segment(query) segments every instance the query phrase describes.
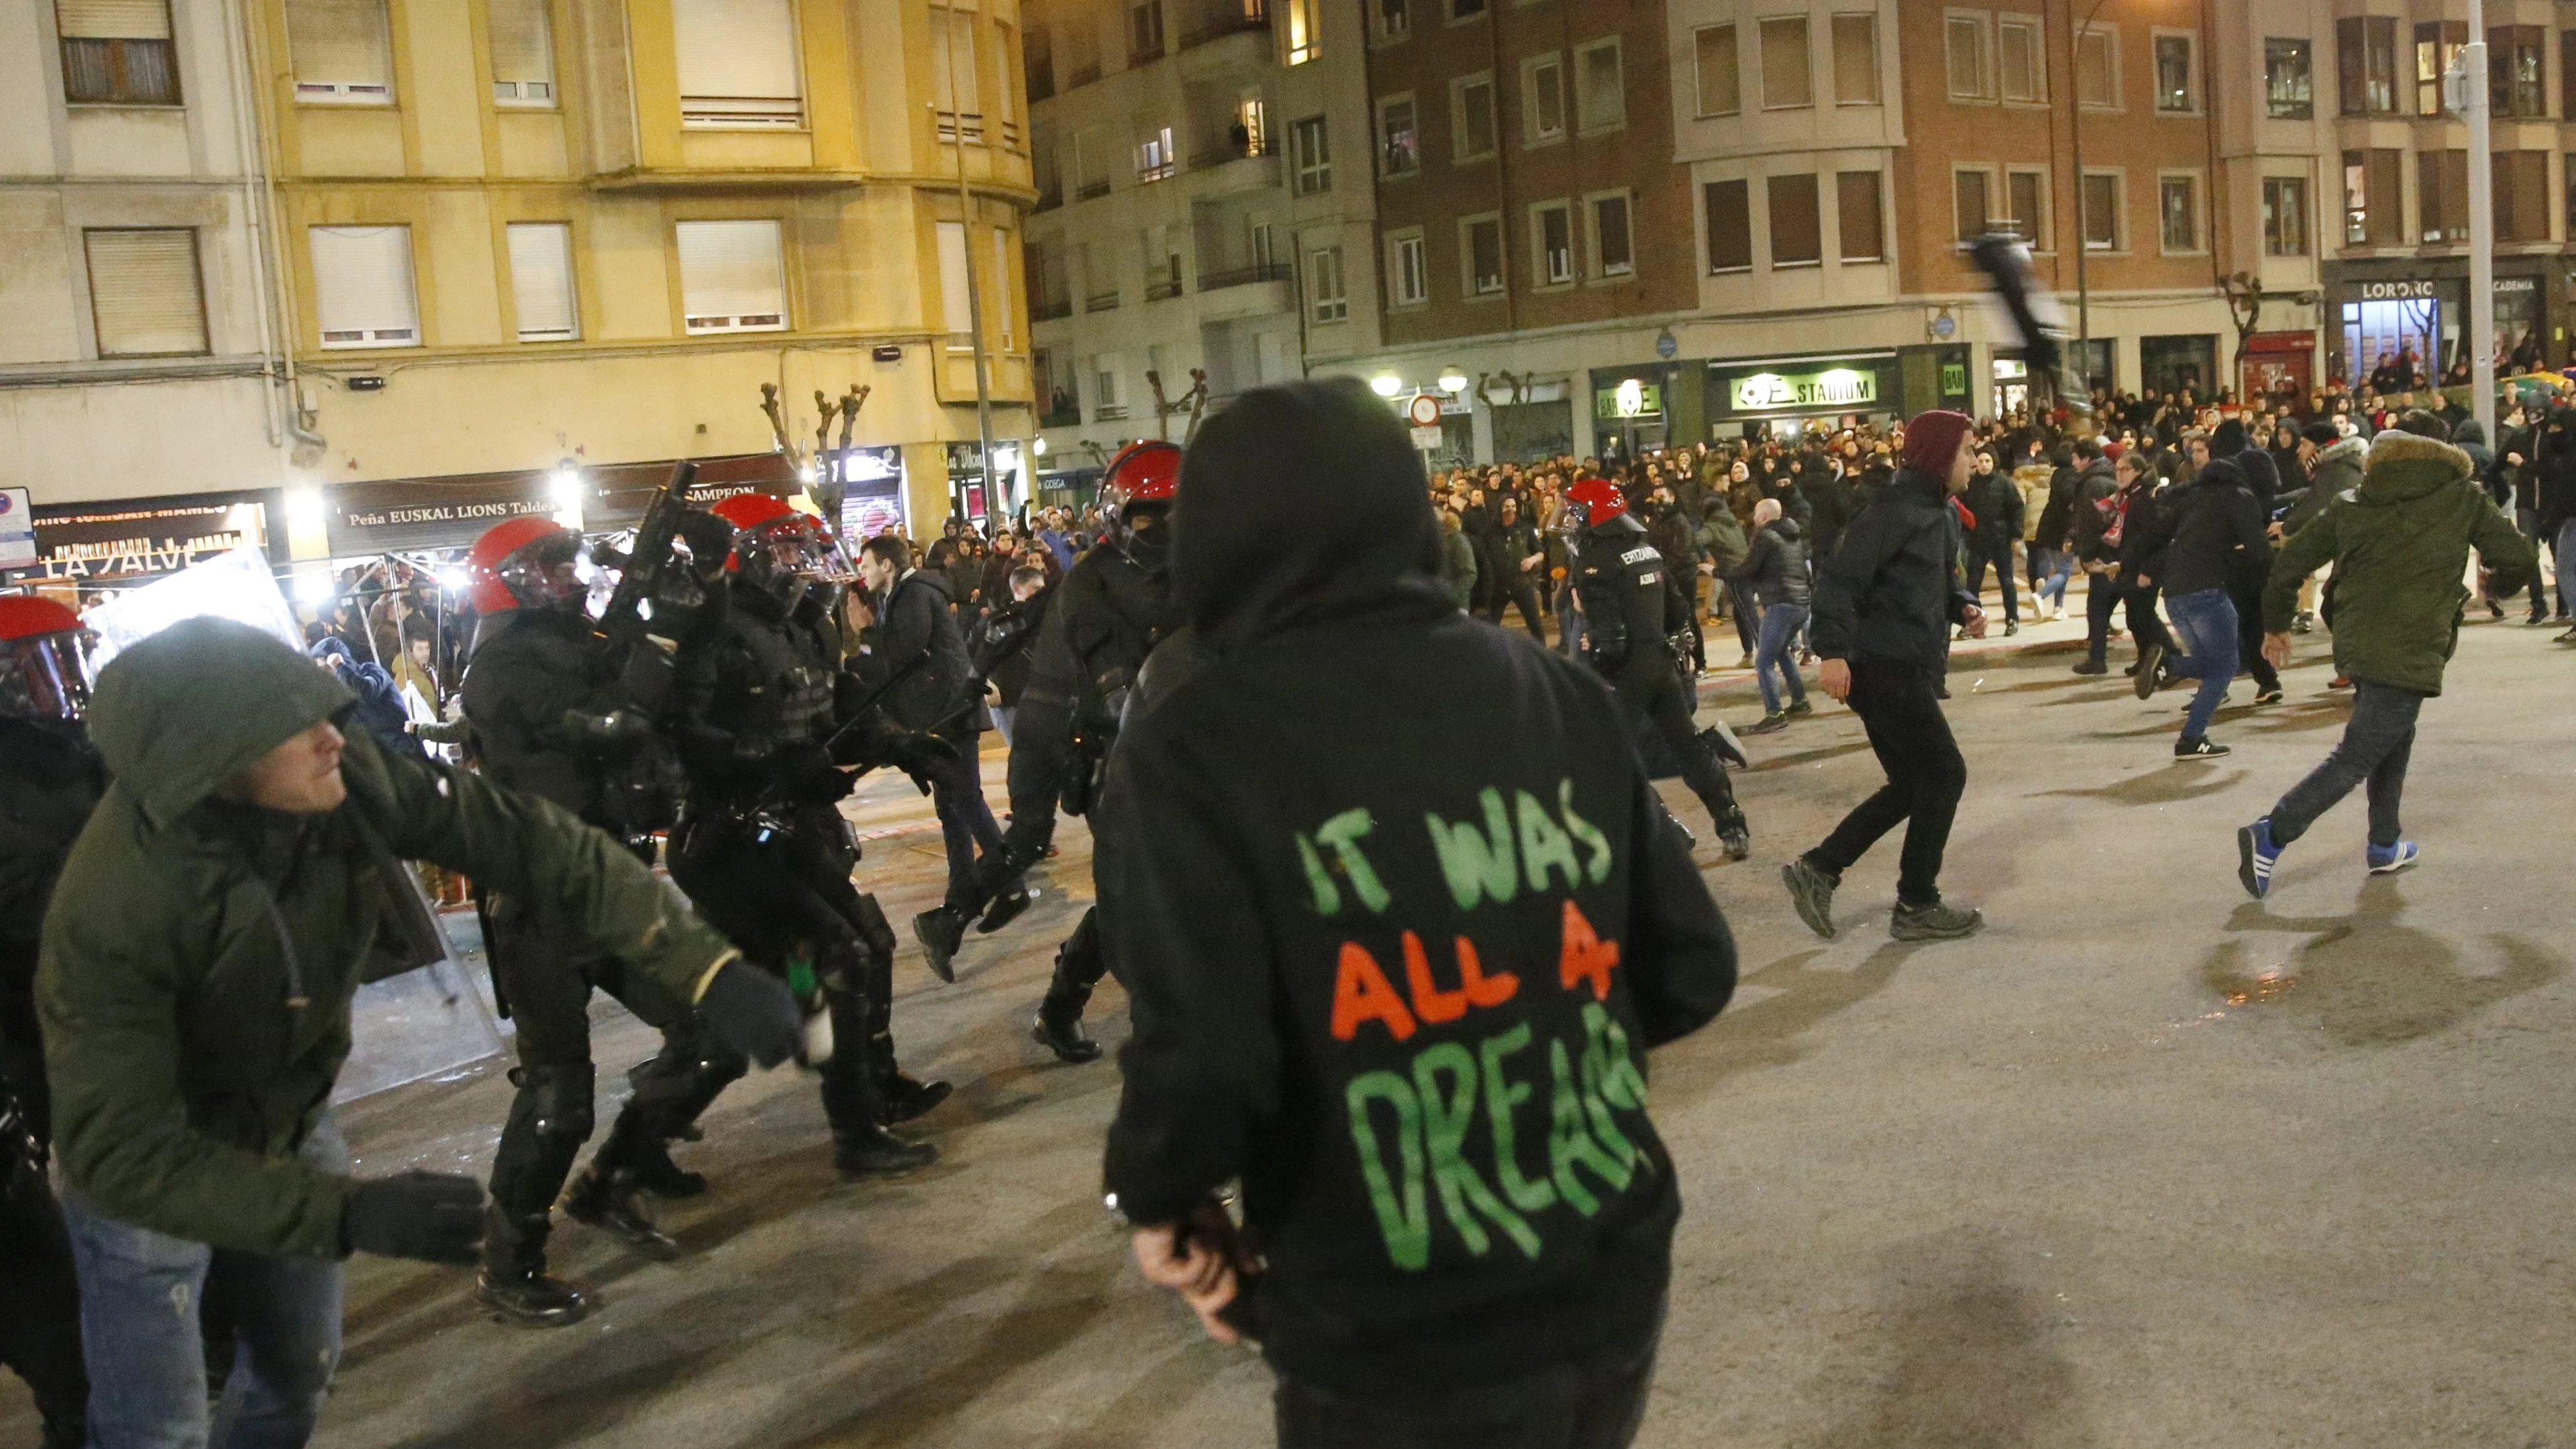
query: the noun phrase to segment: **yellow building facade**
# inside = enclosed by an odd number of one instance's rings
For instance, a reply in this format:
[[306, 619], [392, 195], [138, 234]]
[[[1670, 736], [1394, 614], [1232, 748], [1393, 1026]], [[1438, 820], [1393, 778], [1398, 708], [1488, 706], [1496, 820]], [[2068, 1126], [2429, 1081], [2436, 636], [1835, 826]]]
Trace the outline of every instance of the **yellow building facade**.
[[901, 502], [917, 536], [956, 511], [999, 511], [1012, 497], [983, 495], [978, 373], [995, 443], [1022, 444], [1033, 435], [1019, 222], [1034, 199], [1018, 106], [1020, 51], [1016, 0], [934, 7], [919, 0], [253, 0], [247, 37], [272, 185], [280, 300], [305, 432], [286, 506], [293, 556], [307, 559], [450, 541], [512, 511], [533, 511], [572, 478], [596, 520], [617, 465], [728, 457], [742, 480], [780, 481], [751, 462], [776, 446], [760, 404], [763, 383], [779, 389], [792, 437], [812, 447], [816, 395], [867, 389], [851, 438], [902, 469]]

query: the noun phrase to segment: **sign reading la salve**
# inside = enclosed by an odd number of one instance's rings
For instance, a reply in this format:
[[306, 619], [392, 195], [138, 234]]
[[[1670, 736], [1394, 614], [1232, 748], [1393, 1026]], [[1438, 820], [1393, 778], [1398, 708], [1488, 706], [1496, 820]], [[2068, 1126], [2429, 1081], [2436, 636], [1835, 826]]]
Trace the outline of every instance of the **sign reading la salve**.
[[37, 564], [38, 558], [30, 490], [25, 488], [0, 488], [0, 568], [28, 567]]
[[1836, 368], [1813, 373], [1787, 374], [1764, 372], [1745, 377], [1734, 383], [1733, 406], [1741, 412], [1784, 408], [1842, 407], [1876, 402], [1878, 377], [1875, 371]]

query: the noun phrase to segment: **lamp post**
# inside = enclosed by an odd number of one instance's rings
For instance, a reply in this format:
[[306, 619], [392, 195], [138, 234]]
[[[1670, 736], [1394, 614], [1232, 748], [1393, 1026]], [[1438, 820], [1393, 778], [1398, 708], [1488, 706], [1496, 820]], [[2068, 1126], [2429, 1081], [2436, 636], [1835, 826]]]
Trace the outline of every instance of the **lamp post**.
[[2470, 129], [2468, 194], [2470, 244], [2468, 284], [2470, 327], [2467, 349], [2471, 366], [2472, 413], [2489, 439], [2496, 438], [2496, 389], [2493, 375], [2494, 321], [2491, 108], [2482, 0], [2468, 0], [2469, 40], [2457, 57], [2456, 65], [2463, 94], [2460, 98]]
[[[2088, 235], [2086, 223], [2081, 128], [2084, 104], [2082, 94], [2081, 51], [2083, 38], [2105, 0], [2093, 0], [2081, 23], [2071, 30], [2069, 67], [2071, 111], [2070, 137], [2075, 185], [2073, 189], [2078, 223], [2076, 266], [2079, 298], [2078, 317], [2078, 341], [2082, 364], [2090, 365]], [[2084, 380], [2089, 388], [2092, 380], [2088, 375]]]

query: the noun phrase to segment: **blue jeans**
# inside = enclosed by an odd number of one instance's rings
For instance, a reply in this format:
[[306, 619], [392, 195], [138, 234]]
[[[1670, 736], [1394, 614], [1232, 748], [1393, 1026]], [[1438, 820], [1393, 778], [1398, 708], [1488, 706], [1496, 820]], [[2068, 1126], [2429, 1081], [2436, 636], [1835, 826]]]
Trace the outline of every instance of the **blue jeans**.
[[2199, 679], [2199, 686], [2186, 714], [2181, 736], [2188, 741], [2204, 735], [2215, 711], [2237, 669], [2239, 658], [2239, 621], [2233, 599], [2223, 587], [2164, 599], [2174, 628], [2189, 654], [2174, 657], [2168, 666], [2174, 674]]
[[2062, 609], [2073, 570], [2073, 555], [2068, 551], [2031, 545], [2032, 565], [2032, 595], [2035, 603], [2046, 598]]
[[1774, 682], [1775, 672], [1782, 678], [1791, 702], [1804, 703], [1805, 691], [1799, 669], [1789, 656], [1789, 648], [1809, 616], [1808, 607], [1787, 603], [1770, 604], [1761, 614], [1756, 655], [1756, 674], [1766, 716], [1781, 712], [1781, 685]]
[[1003, 835], [983, 792], [977, 737], [969, 734], [956, 742], [957, 758], [940, 764], [932, 778], [934, 810], [942, 828], [952, 900], [973, 880], [978, 849], [988, 856], [1000, 851]]
[[[269, 1256], [210, 1247], [108, 1218], [68, 1191], [64, 1203], [80, 1290], [84, 1356], [92, 1387], [89, 1422], [91, 1449], [301, 1449], [312, 1433], [341, 1351], [342, 1265], [338, 1258]], [[238, 1343], [235, 1364], [210, 1424], [200, 1311], [210, 1283], [232, 1315]], [[346, 1173], [349, 1155], [336, 1127], [326, 1115], [302, 1148], [303, 1161], [326, 1172]]]

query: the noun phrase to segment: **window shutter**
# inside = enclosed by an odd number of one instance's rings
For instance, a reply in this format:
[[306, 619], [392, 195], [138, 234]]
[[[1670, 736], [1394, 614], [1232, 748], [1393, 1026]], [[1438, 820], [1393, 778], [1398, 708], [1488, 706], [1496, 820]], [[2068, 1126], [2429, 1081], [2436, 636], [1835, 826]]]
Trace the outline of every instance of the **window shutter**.
[[514, 223], [506, 227], [517, 318], [517, 335], [521, 341], [569, 340], [578, 337], [569, 225], [561, 223]]
[[309, 100], [337, 98], [378, 101], [390, 98], [389, 33], [384, 0], [288, 0], [287, 11], [290, 55], [299, 98]]
[[312, 227], [309, 236], [315, 279], [321, 346], [325, 349], [418, 346], [418, 315], [413, 288], [411, 247], [408, 226]]
[[1752, 262], [1749, 209], [1749, 183], [1741, 179], [1706, 183], [1703, 188], [1709, 255], [1709, 270], [1714, 273], [1750, 269]]
[[194, 233], [185, 229], [93, 230], [85, 234], [93, 313], [101, 357], [200, 354], [209, 351]]
[[801, 122], [798, 46], [791, 0], [674, 0], [673, 10], [684, 123], [723, 126], [792, 126]]
[[998, 328], [1001, 350], [1009, 352], [1013, 344], [1013, 315], [1012, 278], [1014, 274], [1011, 235], [1006, 231], [997, 228], [994, 233], [995, 285], [987, 305], [998, 319]]
[[1767, 178], [1767, 194], [1770, 216], [1771, 262], [1774, 267], [1820, 262], [1821, 254], [1817, 178], [1811, 173]]
[[548, 104], [554, 99], [550, 29], [544, 0], [489, 0], [490, 45], [496, 99], [524, 104]]
[[786, 322], [780, 223], [774, 220], [681, 221], [676, 228], [682, 283], [685, 331], [692, 333], [752, 330], [785, 330]]
[[945, 327], [952, 347], [972, 345], [971, 312], [968, 293], [966, 236], [963, 223], [936, 222], [938, 254]]
[[165, 40], [172, 38], [167, 0], [57, 0], [57, 20], [61, 38], [115, 38]]

